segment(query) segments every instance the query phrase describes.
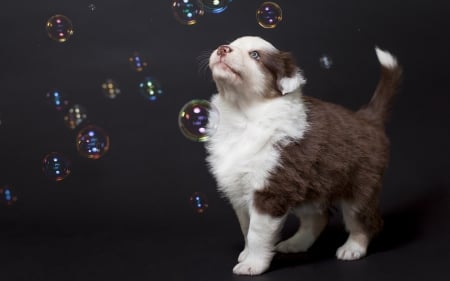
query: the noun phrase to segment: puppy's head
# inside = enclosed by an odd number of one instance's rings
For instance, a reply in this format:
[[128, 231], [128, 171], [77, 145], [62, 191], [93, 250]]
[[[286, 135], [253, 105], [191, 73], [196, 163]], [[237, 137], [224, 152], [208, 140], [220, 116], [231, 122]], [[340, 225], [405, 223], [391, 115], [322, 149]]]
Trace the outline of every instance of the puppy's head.
[[274, 98], [297, 90], [305, 81], [291, 54], [277, 49], [270, 43], [258, 37], [246, 36], [237, 39], [228, 45], [222, 45], [212, 52], [209, 61], [209, 66], [212, 72], [212, 75], [220, 94], [244, 95], [248, 98], [252, 99], [261, 98]]

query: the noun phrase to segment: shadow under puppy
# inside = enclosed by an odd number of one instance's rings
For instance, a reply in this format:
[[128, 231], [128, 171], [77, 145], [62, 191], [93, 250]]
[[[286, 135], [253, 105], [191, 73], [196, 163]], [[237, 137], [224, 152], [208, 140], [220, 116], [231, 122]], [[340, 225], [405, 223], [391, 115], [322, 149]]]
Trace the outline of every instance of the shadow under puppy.
[[[239, 38], [228, 45], [219, 46], [210, 56], [209, 64], [218, 92], [210, 101], [219, 111], [221, 117], [210, 116], [209, 126], [217, 126], [206, 144], [208, 165], [217, 182], [219, 191], [229, 200], [237, 215], [245, 240], [245, 249], [239, 254], [238, 263], [233, 270], [234, 274], [253, 275], [261, 274], [268, 269], [275, 251], [286, 253], [305, 251], [311, 246], [327, 224], [329, 207], [337, 202], [341, 207], [346, 228], [349, 233], [348, 240], [337, 250], [336, 257], [342, 260], [354, 260], [365, 256], [370, 239], [382, 228], [378, 199], [383, 175], [389, 159], [389, 142], [384, 130], [384, 125], [401, 77], [401, 69], [392, 55], [377, 48], [376, 53], [381, 66], [381, 77], [372, 99], [366, 106], [355, 112], [346, 109], [340, 106], [302, 95], [301, 88], [305, 81], [291, 54], [277, 49], [270, 43], [258, 37], [247, 36]], [[301, 221], [298, 231], [290, 238], [277, 244], [280, 230], [289, 212], [295, 214]]]

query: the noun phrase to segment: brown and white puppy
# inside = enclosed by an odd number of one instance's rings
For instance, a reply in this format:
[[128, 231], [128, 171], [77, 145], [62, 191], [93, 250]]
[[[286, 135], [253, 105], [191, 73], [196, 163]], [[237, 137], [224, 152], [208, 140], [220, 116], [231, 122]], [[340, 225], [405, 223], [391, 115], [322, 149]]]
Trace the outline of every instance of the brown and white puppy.
[[[207, 161], [218, 184], [219, 191], [229, 200], [237, 215], [245, 240], [245, 247], [239, 256], [238, 263], [232, 271], [237, 274], [252, 275], [260, 274], [268, 269], [275, 251], [286, 253], [305, 251], [311, 246], [327, 224], [329, 207], [337, 202], [341, 207], [346, 228], [349, 233], [348, 240], [336, 251], [337, 258], [343, 260], [355, 260], [364, 256], [371, 238], [383, 227], [378, 204], [383, 174], [387, 165], [389, 156], [389, 142], [384, 131], [384, 124], [401, 76], [401, 70], [395, 58], [389, 53], [376, 48], [376, 53], [381, 66], [381, 78], [370, 103], [354, 113], [340, 106], [302, 95], [300, 86], [306, 82], [290, 53], [280, 51], [268, 42], [258, 37], [241, 37], [229, 44], [220, 46], [210, 55], [209, 64], [218, 92], [211, 100], [218, 110], [220, 117], [212, 115], [208, 126], [216, 126], [215, 133], [210, 135], [206, 147], [208, 154]], [[298, 231], [290, 238], [277, 244], [279, 232], [289, 212], [294, 214], [302, 221]]]

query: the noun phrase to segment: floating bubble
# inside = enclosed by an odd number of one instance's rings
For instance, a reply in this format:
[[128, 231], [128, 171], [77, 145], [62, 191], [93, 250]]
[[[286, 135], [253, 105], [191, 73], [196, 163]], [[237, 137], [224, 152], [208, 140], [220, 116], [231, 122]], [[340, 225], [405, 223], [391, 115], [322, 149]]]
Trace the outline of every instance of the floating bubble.
[[208, 100], [195, 99], [185, 104], [181, 109], [179, 113], [178, 120], [178, 124], [181, 131], [184, 136], [190, 140], [194, 141], [203, 142], [207, 141], [209, 136], [215, 133], [217, 126], [219, 114], [217, 109]]
[[104, 154], [108, 152], [110, 146], [110, 142], [108, 134], [101, 128], [94, 125], [88, 125], [80, 130], [77, 135], [76, 140], [76, 146], [79, 154], [87, 158], [92, 159], [97, 159], [101, 158]]
[[117, 83], [111, 79], [108, 79], [101, 85], [103, 94], [107, 97], [111, 99], [115, 99], [121, 92], [121, 91]]
[[46, 28], [48, 36], [52, 39], [59, 42], [64, 42], [68, 40], [73, 33], [73, 27], [72, 23], [69, 18], [63, 15], [55, 15], [48, 19], [48, 20], [46, 24]]
[[51, 180], [56, 181], [60, 181], [66, 178], [71, 172], [70, 167], [70, 162], [62, 154], [55, 152], [51, 152], [44, 157], [42, 161], [42, 170], [45, 176]]
[[67, 127], [71, 129], [75, 129], [87, 119], [87, 111], [83, 106], [76, 104], [67, 109], [67, 110], [64, 116], [64, 120]]
[[232, 2], [232, 0], [200, 0], [200, 1], [203, 5], [205, 11], [207, 12], [216, 14], [221, 13], [227, 9], [230, 2]]
[[15, 204], [18, 198], [17, 197], [16, 191], [13, 185], [9, 184], [7, 184], [3, 186], [0, 186], [0, 204], [6, 206], [10, 206]]
[[326, 69], [330, 69], [332, 67], [333, 63], [332, 59], [327, 55], [323, 55], [319, 58], [319, 62], [322, 68]]
[[148, 65], [148, 63], [146, 59], [137, 52], [135, 52], [128, 58], [131, 67], [138, 72], [140, 72], [144, 70]]
[[139, 83], [139, 91], [142, 96], [151, 101], [153, 101], [157, 100], [159, 96], [163, 94], [162, 88], [158, 80], [157, 80], [153, 77], [145, 77], [143, 81]]
[[45, 98], [48, 104], [49, 104], [57, 110], [60, 111], [66, 107], [69, 103], [69, 101], [66, 95], [61, 91], [57, 89], [54, 89], [46, 93]]
[[208, 207], [208, 201], [206, 197], [206, 196], [201, 193], [197, 192], [196, 192], [192, 194], [189, 199], [190, 203], [194, 210], [196, 212], [200, 214], [205, 212], [205, 211]]
[[195, 0], [172, 0], [172, 9], [174, 16], [180, 23], [188, 25], [192, 25], [196, 24], [199, 18], [204, 15], [204, 8], [202, 2]]
[[256, 15], [257, 21], [260, 26], [264, 28], [275, 28], [280, 21], [281, 23], [282, 17], [282, 10], [278, 4], [273, 2], [265, 2], [261, 4], [261, 5], [257, 10]]
[[90, 12], [93, 12], [97, 9], [96, 8], [95, 4], [92, 3], [88, 5], [88, 8]]

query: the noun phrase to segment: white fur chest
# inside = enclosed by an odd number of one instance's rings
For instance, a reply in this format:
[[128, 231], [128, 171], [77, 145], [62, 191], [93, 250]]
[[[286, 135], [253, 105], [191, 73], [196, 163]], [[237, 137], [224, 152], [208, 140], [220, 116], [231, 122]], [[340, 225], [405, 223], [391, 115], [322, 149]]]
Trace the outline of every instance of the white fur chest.
[[212, 98], [212, 102], [219, 111], [218, 121], [210, 119], [210, 124], [217, 124], [217, 130], [210, 136], [206, 146], [208, 153], [207, 160], [212, 173], [215, 177], [220, 190], [230, 200], [233, 205], [244, 205], [248, 203], [254, 191], [265, 187], [267, 179], [271, 172], [279, 163], [279, 147], [285, 145], [291, 141], [300, 139], [307, 128], [305, 108], [300, 97], [300, 93], [292, 93], [284, 97], [271, 100], [239, 110], [225, 101], [221, 96], [216, 95]]

